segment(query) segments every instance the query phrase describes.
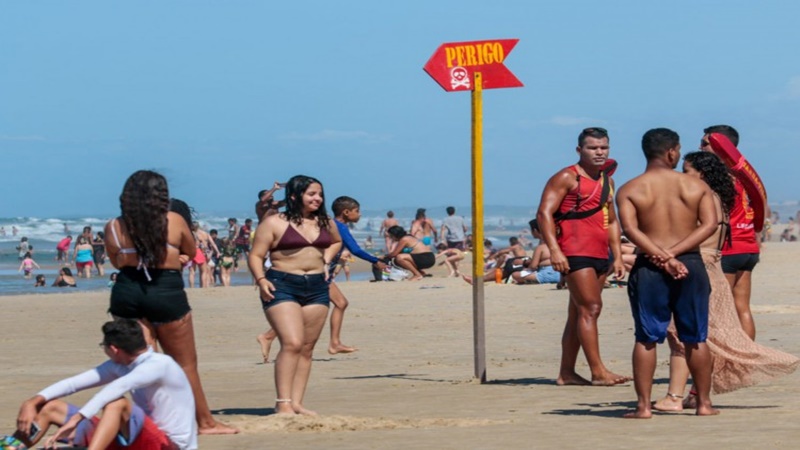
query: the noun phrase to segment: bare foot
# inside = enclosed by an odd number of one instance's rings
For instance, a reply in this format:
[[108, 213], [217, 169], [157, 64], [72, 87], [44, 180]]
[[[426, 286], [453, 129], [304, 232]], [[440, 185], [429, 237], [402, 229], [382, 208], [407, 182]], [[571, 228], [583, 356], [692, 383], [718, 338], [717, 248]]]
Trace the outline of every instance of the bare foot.
[[213, 427], [198, 428], [198, 434], [209, 435], [222, 435], [237, 434], [241, 431], [228, 425], [224, 424], [220, 422], [215, 422]]
[[315, 411], [309, 410], [305, 408], [301, 405], [293, 405], [294, 411], [296, 414], [312, 416], [317, 416], [319, 415]]
[[296, 413], [294, 408], [291, 403], [291, 400], [280, 401], [276, 402], [275, 407], [275, 414], [288, 415], [295, 415]]
[[573, 373], [565, 375], [561, 375], [557, 378], [556, 383], [558, 386], [579, 385], [591, 385], [592, 383], [588, 380], [573, 372]]
[[271, 345], [274, 339], [269, 339], [267, 336], [268, 332], [257, 335], [257, 340], [261, 347], [262, 354], [263, 358], [263, 361], [265, 364], [270, 362], [269, 357]]
[[462, 274], [461, 276], [463, 280], [470, 284], [471, 285], [473, 284], [472, 279], [472, 277], [465, 275]]
[[611, 386], [619, 384], [625, 383], [632, 380], [632, 377], [628, 376], [624, 376], [615, 374], [611, 372], [607, 372], [603, 377], [597, 379], [593, 378], [591, 384], [594, 386]]
[[690, 392], [690, 393], [684, 400], [682, 406], [686, 409], [696, 409], [697, 407], [697, 398], [696, 394]]
[[409, 277], [408, 281], [418, 281], [423, 279], [423, 277], [421, 276], [415, 276], [410, 278]]
[[716, 409], [715, 409], [710, 405], [701, 405], [697, 407], [696, 411], [696, 415], [699, 416], [704, 416], [719, 415], [720, 411]]
[[652, 412], [649, 410], [643, 410], [637, 409], [636, 411], [624, 414], [622, 418], [633, 419], [650, 419], [652, 416]]
[[677, 396], [672, 396], [668, 395], [663, 398], [657, 401], [653, 404], [652, 408], [658, 411], [672, 412], [683, 411], [683, 406], [681, 397]]
[[328, 351], [328, 353], [332, 355], [340, 353], [350, 353], [358, 351], [357, 347], [352, 347], [344, 345], [340, 343], [340, 344], [333, 346], [329, 346]]

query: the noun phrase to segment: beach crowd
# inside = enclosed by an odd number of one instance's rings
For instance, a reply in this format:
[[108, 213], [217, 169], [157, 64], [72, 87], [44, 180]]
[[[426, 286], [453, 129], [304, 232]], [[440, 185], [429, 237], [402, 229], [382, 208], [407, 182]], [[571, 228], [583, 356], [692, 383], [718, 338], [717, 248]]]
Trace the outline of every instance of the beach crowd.
[[[185, 287], [229, 286], [233, 270], [248, 270], [269, 327], [257, 335], [265, 364], [270, 361], [270, 347], [276, 338], [281, 346], [274, 360], [275, 414], [317, 415], [305, 402], [315, 346], [326, 323], [330, 322], [329, 355], [352, 353], [359, 349], [342, 343], [341, 335], [348, 298], [334, 279], [339, 270], [349, 275], [349, 263], [358, 258], [372, 265], [374, 281], [403, 280], [414, 283], [429, 277], [436, 264], [447, 268], [447, 276], [479, 283], [459, 266], [473, 247], [466, 220], [449, 206], [438, 228], [421, 207], [406, 230], [389, 210], [379, 229], [384, 248], [376, 252], [371, 237], [359, 245], [350, 228], [361, 219], [360, 202], [351, 196], [339, 196], [328, 203], [321, 180], [300, 174], [258, 192], [253, 219], [228, 219], [226, 230], [202, 229], [188, 204], [170, 196], [167, 180], [158, 172], [139, 170], [127, 179], [120, 195], [120, 214], [98, 232], [86, 226], [76, 240], [69, 233], [57, 246], [57, 260], [63, 265], [54, 286], [75, 286], [70, 266], [75, 266], [77, 277], [103, 276], [106, 261], [113, 265], [108, 311], [113, 319], [102, 325], [102, 349], [108, 361], [42, 389], [21, 405], [14, 433], [0, 439], [0, 448], [15, 449], [33, 447], [42, 440], [47, 449], [64, 442], [90, 448], [195, 449], [198, 434], [235, 434], [240, 430], [218, 421], [212, 414], [201, 383], [192, 315]], [[679, 134], [665, 128], [650, 129], [642, 136], [642, 149], [647, 165], [644, 173], [617, 187], [608, 131], [599, 127], [584, 128], [577, 137], [576, 163], [555, 172], [545, 185], [531, 229], [510, 238], [508, 246], [495, 250], [488, 241], [484, 257], [481, 281], [515, 284], [552, 284], [563, 290], [568, 305], [561, 345], [561, 359], [554, 381], [556, 385], [607, 386], [633, 382], [638, 404], [625, 418], [647, 419], [656, 411], [694, 410], [698, 416], [718, 415], [710, 396], [743, 388], [794, 372], [800, 363], [797, 357], [756, 343], [756, 326], [750, 307], [753, 273], [759, 262], [762, 238], [770, 232], [769, 223], [756, 223], [756, 208], [765, 208], [763, 218], [772, 216], [766, 205], [747, 191], [742, 175], [728, 169], [717, 143], [722, 140], [738, 147], [739, 134], [732, 126], [718, 125], [702, 130], [699, 150], [683, 154]], [[613, 373], [601, 359], [598, 324], [603, 307], [603, 289], [612, 285], [627, 286], [634, 331], [632, 375]], [[667, 393], [653, 402], [651, 394], [656, 365], [656, 346], [666, 340], [670, 348], [670, 379]], [[25, 237], [20, 241], [20, 271], [30, 278], [39, 266]], [[103, 385], [82, 408], [62, 400], [71, 393]], [[575, 367], [581, 350], [590, 368], [587, 376], [579, 374]], [[795, 223], [790, 223], [780, 240], [796, 240]]]

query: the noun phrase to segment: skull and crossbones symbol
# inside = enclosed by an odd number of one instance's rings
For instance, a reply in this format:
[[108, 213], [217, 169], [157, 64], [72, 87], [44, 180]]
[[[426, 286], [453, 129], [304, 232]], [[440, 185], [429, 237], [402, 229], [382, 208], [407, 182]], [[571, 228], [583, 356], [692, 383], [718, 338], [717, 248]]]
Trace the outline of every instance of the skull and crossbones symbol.
[[470, 84], [469, 73], [464, 67], [458, 66], [453, 68], [452, 68], [450, 72], [451, 76], [451, 88], [454, 89], [458, 87], [463, 87], [470, 90]]

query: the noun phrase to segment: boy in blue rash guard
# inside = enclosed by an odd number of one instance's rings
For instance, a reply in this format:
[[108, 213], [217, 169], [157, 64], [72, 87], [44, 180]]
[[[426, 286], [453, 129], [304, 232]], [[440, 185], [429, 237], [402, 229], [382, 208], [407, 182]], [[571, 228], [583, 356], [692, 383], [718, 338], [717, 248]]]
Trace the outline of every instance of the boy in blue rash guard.
[[[334, 200], [331, 207], [336, 225], [342, 239], [342, 250], [347, 249], [353, 255], [372, 264], [375, 268], [383, 270], [387, 265], [374, 256], [362, 250], [350, 232], [348, 224], [358, 222], [361, 216], [360, 211], [360, 205], [355, 199], [345, 196], [340, 196]], [[331, 334], [328, 352], [331, 354], [348, 353], [358, 350], [354, 347], [345, 346], [341, 343], [340, 336], [343, 320], [344, 312], [349, 303], [347, 299], [335, 283], [331, 281], [329, 293], [331, 301], [334, 306], [331, 316], [330, 323]], [[337, 263], [341, 255], [341, 250], [331, 262], [329, 273], [332, 273], [332, 269]]]

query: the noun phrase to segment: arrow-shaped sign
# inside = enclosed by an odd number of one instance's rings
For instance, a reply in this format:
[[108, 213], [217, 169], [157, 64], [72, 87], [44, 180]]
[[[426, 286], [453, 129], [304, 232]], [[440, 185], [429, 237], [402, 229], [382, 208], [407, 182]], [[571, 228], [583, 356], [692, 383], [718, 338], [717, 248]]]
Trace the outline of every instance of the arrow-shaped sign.
[[502, 39], [496, 40], [474, 41], [442, 44], [434, 53], [424, 67], [425, 71], [441, 86], [447, 91], [468, 91], [473, 89], [473, 73], [480, 72], [483, 78], [483, 89], [522, 87], [523, 85], [503, 63], [508, 55], [520, 39]]

